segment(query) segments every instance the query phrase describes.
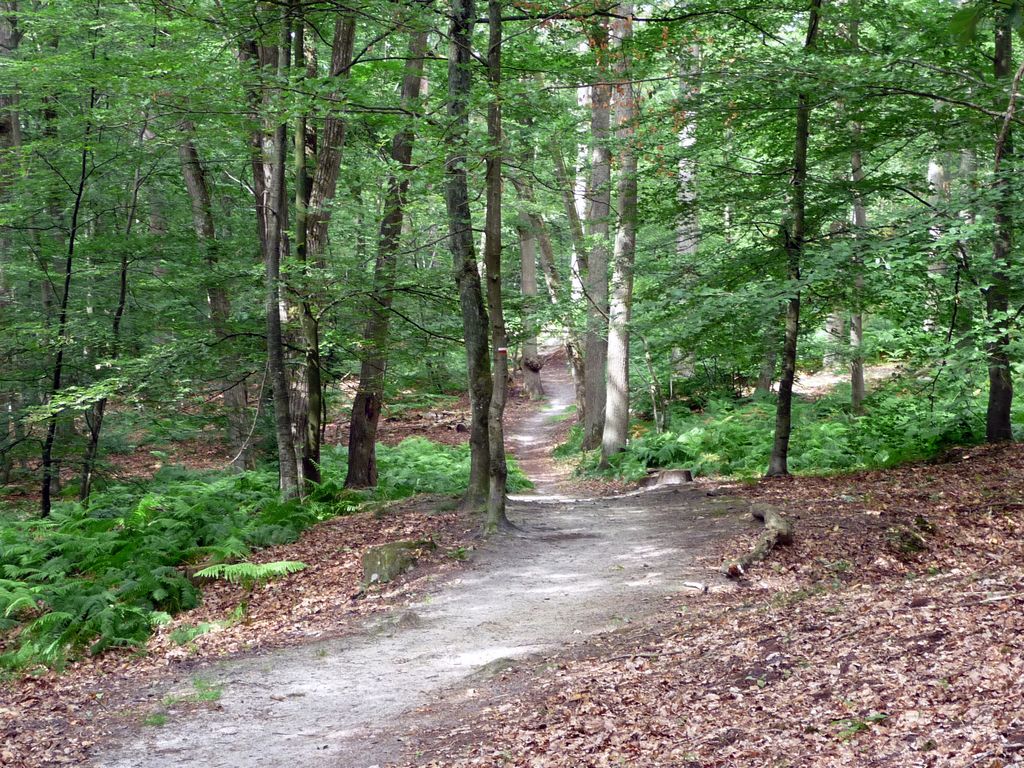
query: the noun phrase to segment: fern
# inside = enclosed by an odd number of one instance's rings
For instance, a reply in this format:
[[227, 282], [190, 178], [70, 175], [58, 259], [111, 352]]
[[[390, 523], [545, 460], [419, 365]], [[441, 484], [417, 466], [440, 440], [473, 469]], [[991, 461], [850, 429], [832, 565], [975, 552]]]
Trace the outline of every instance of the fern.
[[231, 564], [217, 564], [201, 570], [196, 573], [197, 578], [221, 578], [231, 583], [254, 584], [263, 582], [303, 570], [307, 567], [305, 563], [297, 561], [277, 561], [260, 564], [247, 562]]

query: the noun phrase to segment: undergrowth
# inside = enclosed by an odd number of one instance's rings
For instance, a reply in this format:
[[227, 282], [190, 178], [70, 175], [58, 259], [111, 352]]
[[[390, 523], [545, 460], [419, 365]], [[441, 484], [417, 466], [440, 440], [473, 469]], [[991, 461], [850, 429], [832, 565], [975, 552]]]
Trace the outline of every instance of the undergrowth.
[[[323, 481], [304, 502], [280, 500], [276, 471], [266, 469], [237, 474], [194, 471], [172, 466], [164, 467], [147, 483], [113, 484], [94, 491], [87, 507], [73, 502], [58, 503], [49, 520], [0, 518], [0, 668], [22, 668], [35, 665], [58, 667], [80, 652], [98, 653], [112, 646], [139, 646], [168, 614], [197, 606], [201, 595], [189, 575], [202, 567], [221, 576], [275, 576], [299, 569], [294, 563], [267, 574], [251, 572], [242, 563], [254, 550], [294, 541], [306, 527], [330, 517], [351, 513], [376, 500], [404, 498], [420, 492], [457, 493], [464, 490], [469, 468], [469, 446], [445, 447], [422, 438], [411, 438], [394, 447], [378, 447], [380, 486], [373, 493], [344, 490], [345, 452], [337, 448], [324, 452]], [[510, 490], [519, 490], [529, 485], [520, 469], [510, 465]]]
[[[971, 444], [984, 439], [984, 403], [975, 391], [936, 395], [928, 390], [897, 383], [868, 397], [863, 414], [850, 413], [847, 390], [841, 389], [816, 401], [795, 400], [788, 466], [794, 474], [832, 474], [856, 470], [884, 468], [934, 457], [954, 445]], [[598, 455], [585, 454], [581, 466], [588, 473], [611, 474], [631, 481], [643, 477], [650, 468], [690, 468], [695, 474], [747, 478], [763, 475], [767, 466], [775, 430], [775, 402], [770, 399], [741, 399], [724, 397], [709, 399], [699, 411], [674, 410], [667, 430], [656, 434], [649, 424], [639, 424], [626, 450], [610, 459], [610, 470], [598, 470]], [[580, 453], [581, 435], [575, 427], [566, 443], [555, 452], [563, 456]], [[1019, 424], [1024, 413], [1014, 412], [1014, 423]]]

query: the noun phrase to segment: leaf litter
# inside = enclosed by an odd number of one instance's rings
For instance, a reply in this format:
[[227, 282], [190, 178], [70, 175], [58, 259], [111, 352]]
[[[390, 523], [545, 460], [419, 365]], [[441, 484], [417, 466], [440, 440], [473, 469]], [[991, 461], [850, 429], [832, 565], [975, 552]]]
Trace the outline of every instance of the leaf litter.
[[[506, 671], [454, 718], [429, 717], [412, 743], [419, 756], [408, 765], [577, 767], [588, 766], [773, 766], [982, 766], [994, 768], [1024, 763], [1024, 446], [1000, 446], [957, 451], [934, 463], [827, 478], [788, 478], [724, 487], [720, 491], [779, 506], [796, 520], [796, 541], [753, 569], [737, 590], [680, 595], [667, 609], [644, 624], [591, 640], [583, 650], [552, 656], [533, 667]], [[733, 555], [752, 543], [755, 534], [745, 534], [728, 545]]]

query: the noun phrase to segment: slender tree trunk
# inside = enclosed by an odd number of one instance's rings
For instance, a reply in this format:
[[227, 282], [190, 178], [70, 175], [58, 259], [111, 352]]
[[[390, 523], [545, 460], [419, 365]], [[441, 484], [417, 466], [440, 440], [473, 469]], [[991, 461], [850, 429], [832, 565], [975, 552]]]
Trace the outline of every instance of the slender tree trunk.
[[[553, 248], [543, 220], [539, 215], [528, 211], [529, 221], [539, 249], [540, 264], [551, 304], [558, 307], [565, 303]], [[574, 384], [577, 409], [577, 419], [581, 421], [585, 407], [584, 388], [585, 368], [579, 336], [574, 324], [570, 307], [561, 312], [564, 319], [564, 332], [563, 343]], [[585, 243], [572, 186], [568, 179], [560, 146], [554, 141], [548, 145], [554, 161], [556, 177], [570, 225], [574, 254], [583, 252]], [[518, 192], [528, 209], [534, 200], [533, 189], [528, 180], [512, 178]]]
[[[195, 127], [189, 120], [179, 125], [184, 137], [179, 146], [179, 156], [183, 176], [191, 205], [193, 228], [203, 250], [207, 269], [206, 289], [211, 327], [217, 340], [226, 344], [231, 335], [230, 320], [230, 300], [225, 286], [216, 274], [218, 265], [217, 240], [208, 180], [193, 139]], [[247, 396], [244, 382], [229, 383], [223, 388], [223, 399], [228, 421], [228, 442], [233, 454], [233, 467], [243, 470], [254, 466], [248, 443], [247, 418]], [[226, 359], [232, 377], [238, 367], [238, 359], [229, 354]]]
[[[83, 462], [79, 488], [79, 500], [84, 503], [88, 500], [91, 491], [95, 466], [107, 402], [107, 398], [103, 397], [93, 406], [92, 413], [86, 417], [89, 434]], [[118, 273], [118, 298], [112, 321], [109, 356], [111, 360], [117, 360], [120, 350], [120, 330], [127, 303], [129, 262], [127, 249], [122, 249]], [[131, 235], [138, 207], [139, 196], [143, 181], [140, 168], [136, 167], [133, 177], [124, 235], [127, 240]], [[144, 141], [147, 131], [144, 126], [139, 138]]]
[[448, 67], [448, 112], [450, 127], [447, 134], [446, 191], [445, 195], [449, 229], [449, 246], [452, 254], [455, 279], [459, 295], [466, 351], [468, 381], [472, 415], [470, 428], [471, 468], [465, 503], [469, 508], [482, 509], [487, 502], [490, 487], [488, 414], [492, 389], [487, 333], [489, 326], [474, 249], [466, 163], [469, 124], [468, 101], [471, 89], [472, 31], [475, 15], [474, 0], [451, 0], [450, 47]]
[[[317, 161], [310, 193], [307, 216], [307, 258], [318, 267], [322, 267], [328, 241], [328, 227], [331, 213], [329, 205], [335, 196], [342, 152], [346, 140], [347, 123], [341, 116], [330, 111], [325, 119], [319, 145]], [[331, 79], [335, 81], [347, 79], [354, 52], [355, 34], [355, 16], [338, 14], [335, 22], [330, 73]], [[342, 98], [340, 93], [332, 93], [331, 101]]]
[[611, 202], [610, 155], [610, 107], [611, 85], [608, 79], [608, 26], [603, 20], [593, 28], [592, 47], [598, 63], [598, 77], [591, 90], [591, 182], [588, 194], [590, 209], [587, 234], [592, 240], [584, 287], [586, 306], [586, 328], [584, 348], [585, 370], [585, 403], [583, 447], [589, 450], [601, 444], [605, 416], [608, 310], [608, 237]]
[[[290, 408], [289, 384], [287, 375], [282, 323], [281, 259], [283, 250], [286, 202], [285, 167], [287, 151], [287, 132], [285, 118], [276, 119], [268, 157], [262, 131], [253, 140], [254, 189], [257, 195], [256, 206], [265, 267], [267, 368], [273, 395], [273, 406], [279, 468], [280, 489], [284, 498], [295, 498], [299, 493], [299, 482]], [[287, 10], [282, 14], [280, 42], [275, 54], [278, 81], [288, 72], [290, 53], [290, 27]]]
[[[323, 375], [320, 354], [320, 325], [315, 271], [325, 268], [331, 205], [335, 196], [348, 123], [339, 115], [330, 111], [325, 119], [319, 148], [306, 114], [297, 117], [294, 141], [295, 175], [295, 248], [303, 279], [295, 292], [298, 296], [296, 309], [300, 319], [299, 338], [294, 341], [302, 350], [302, 358], [290, 379], [290, 412], [300, 488], [303, 493], [320, 481], [321, 444], [324, 418]], [[339, 13], [336, 18], [332, 44], [331, 77], [334, 82], [347, 79], [352, 60], [355, 37], [354, 16]], [[300, 81], [308, 74], [309, 64], [306, 60], [305, 27], [301, 2], [290, 0], [291, 15], [294, 19], [294, 52], [292, 68]], [[316, 162], [310, 173], [309, 157], [315, 155]], [[331, 102], [341, 98], [338, 91], [328, 97]]]
[[[51, 374], [50, 403], [60, 394], [63, 384], [65, 348], [69, 339], [69, 305], [75, 260], [75, 253], [88, 174], [88, 163], [92, 133], [92, 121], [87, 117], [80, 157], [79, 176], [75, 191], [64, 261], [63, 284], [58, 313], [56, 334], [57, 346]], [[49, 517], [52, 509], [52, 493], [54, 489], [54, 474], [59, 472], [59, 465], [54, 468], [53, 451], [57, 432], [58, 418], [56, 413], [51, 413], [47, 420], [47, 426], [41, 454], [42, 481], [40, 515], [44, 518]], [[95, 105], [96, 91], [91, 88], [88, 106], [89, 114]]]
[[[17, 96], [13, 93], [0, 93], [0, 202], [6, 201], [14, 163], [8, 162], [8, 153], [21, 145], [20, 128], [20, 118], [17, 112]], [[11, 391], [0, 391], [0, 485], [5, 485], [9, 480], [13, 465], [9, 450], [17, 440], [14, 411], [18, 393]], [[21, 38], [21, 33], [17, 23], [18, 4], [16, 0], [1, 0], [0, 5], [0, 62], [14, 57]], [[12, 285], [8, 280], [7, 263], [11, 253], [11, 241], [6, 232], [0, 232], [0, 310], [12, 300]]]
[[485, 226], [486, 242], [484, 252], [487, 282], [487, 300], [493, 356], [493, 383], [488, 415], [489, 463], [489, 491], [484, 533], [493, 533], [510, 525], [506, 516], [507, 472], [503, 418], [508, 386], [508, 342], [504, 320], [502, 288], [502, 131], [501, 85], [502, 0], [488, 0], [489, 32], [487, 62], [488, 84], [491, 91], [487, 119], [489, 149], [486, 158], [486, 213]]
[[[412, 170], [413, 130], [405, 129], [398, 132], [392, 140], [391, 157], [402, 169], [389, 178], [375, 266], [371, 313], [364, 330], [363, 351], [358, 389], [353, 403], [349, 433], [348, 465], [345, 486], [353, 488], [373, 487], [377, 484], [376, 437], [384, 392], [384, 379], [387, 367], [390, 314], [404, 219], [405, 200], [409, 184], [407, 174]], [[401, 95], [401, 106], [407, 110], [415, 109], [420, 94], [427, 37], [425, 30], [411, 33]]]
[[632, 300], [637, 218], [637, 162], [634, 147], [634, 90], [630, 79], [631, 55], [628, 49], [632, 36], [632, 2], [624, 2], [617, 7], [619, 15], [612, 27], [612, 34], [627, 50], [620, 53], [615, 69], [617, 84], [615, 116], [617, 144], [620, 148], [620, 176], [618, 184], [618, 225], [614, 247], [608, 329], [606, 407], [602, 439], [602, 464], [607, 466], [609, 458], [625, 448], [628, 436], [630, 398], [629, 393], [630, 319]]
[[697, 165], [695, 155], [697, 124], [696, 118], [697, 110], [696, 100], [700, 92], [701, 84], [700, 47], [694, 43], [689, 49], [680, 64], [680, 97], [682, 104], [681, 117], [683, 123], [679, 133], [679, 144], [681, 152], [678, 168], [678, 198], [680, 214], [677, 226], [676, 253], [683, 258], [694, 255], [700, 243], [701, 233], [696, 204]]
[[[320, 482], [320, 444], [323, 391], [319, 346], [319, 325], [313, 299], [308, 254], [308, 208], [313, 185], [308, 172], [308, 157], [315, 154], [315, 148], [309, 147], [308, 122], [306, 113], [298, 113], [294, 132], [295, 212], [294, 232], [296, 257], [302, 270], [303, 283], [298, 292], [300, 297], [298, 309], [301, 317], [301, 342], [303, 358], [299, 374], [293, 378], [291, 402], [294, 440], [302, 445], [298, 458], [300, 484], [304, 493]], [[294, 22], [292, 67], [300, 84], [306, 75], [307, 65], [305, 54], [305, 22], [301, 7], [291, 0]]]
[[[560, 145], [556, 139], [549, 144], [556, 178], [568, 222], [572, 245], [570, 260], [570, 298], [573, 305], [582, 295], [582, 277], [587, 273], [589, 266], [584, 231], [577, 201], [576, 188], [567, 171]], [[571, 313], [566, 313], [566, 322], [567, 332], [565, 346], [575, 389], [576, 417], [579, 423], [585, 423], [586, 400], [585, 393], [586, 367], [583, 348]]]
[[[993, 252], [994, 269], [990, 285], [985, 292], [986, 313], [996, 335], [987, 345], [989, 384], [989, 392], [986, 421], [986, 440], [991, 443], [1012, 440], [1011, 413], [1013, 389], [1009, 350], [1010, 338], [1009, 299], [1013, 249], [1013, 219], [1011, 211], [1014, 204], [1012, 178], [1013, 143], [1012, 123], [1020, 77], [1020, 71], [1012, 82], [1010, 100], [1005, 119], [996, 142], [994, 170], [997, 193], [994, 216], [995, 234]], [[1013, 64], [1011, 11], [1001, 11], [996, 25], [994, 72], [997, 82], [1006, 82], [1011, 78]]]
[[[853, 203], [854, 248], [853, 265], [854, 273], [852, 310], [850, 321], [851, 408], [854, 413], [862, 413], [866, 390], [864, 372], [863, 341], [863, 297], [864, 289], [862, 244], [867, 231], [867, 210], [861, 186], [865, 177], [861, 152], [859, 147], [862, 133], [859, 123], [852, 123], [851, 130], [855, 147], [851, 155], [851, 178], [854, 186]], [[860, 1], [852, 7], [853, 18], [850, 27], [850, 44], [855, 51], [859, 49], [859, 29]]]
[[[788, 453], [792, 422], [792, 391], [795, 375], [800, 316], [800, 275], [805, 236], [805, 188], [807, 177], [807, 159], [810, 128], [810, 101], [807, 92], [800, 92], [798, 96], [789, 222], [784, 223], [782, 229], [788, 266], [789, 290], [793, 293], [787, 304], [783, 353], [783, 366], [779, 389], [774, 440], [767, 475], [779, 476], [788, 474]], [[819, 14], [823, 0], [812, 0], [804, 49], [809, 52], [815, 46], [819, 24]]]
[[778, 354], [779, 341], [774, 323], [778, 320], [773, 315], [772, 324], [765, 331], [763, 341], [763, 354], [754, 395], [764, 397], [769, 395], [775, 382]]
[[521, 289], [523, 301], [522, 319], [523, 327], [523, 376], [525, 389], [528, 397], [533, 400], [542, 399], [544, 394], [541, 373], [543, 363], [538, 352], [535, 307], [538, 291], [536, 268], [537, 260], [537, 237], [530, 217], [526, 212], [521, 210], [517, 218], [521, 267]]
[[[863, 342], [863, 310], [862, 305], [864, 288], [863, 263], [860, 242], [856, 242], [854, 256], [853, 311], [850, 318], [850, 337], [851, 407], [854, 413], [862, 413], [866, 392], [864, 369]], [[862, 241], [866, 233], [867, 223], [867, 213], [863, 195], [856, 186], [863, 182], [864, 174], [861, 154], [858, 148], [851, 154], [852, 179], [855, 187], [853, 207], [853, 223], [857, 240]], [[860, 135], [859, 126], [855, 126], [855, 137]]]

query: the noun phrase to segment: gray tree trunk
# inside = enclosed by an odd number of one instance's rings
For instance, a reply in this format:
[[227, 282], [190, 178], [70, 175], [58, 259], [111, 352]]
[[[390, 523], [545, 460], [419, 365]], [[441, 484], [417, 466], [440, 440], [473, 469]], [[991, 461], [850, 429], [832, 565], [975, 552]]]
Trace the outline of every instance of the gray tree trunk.
[[521, 289], [523, 300], [522, 320], [523, 326], [523, 374], [524, 386], [528, 397], [533, 400], [539, 400], [544, 396], [541, 374], [543, 363], [538, 353], [537, 334], [535, 312], [538, 293], [537, 274], [537, 237], [530, 216], [522, 209], [517, 216], [517, 230], [519, 238], [521, 269]]
[[612, 26], [612, 38], [628, 50], [619, 54], [615, 67], [615, 75], [618, 82], [615, 107], [616, 138], [620, 154], [620, 175], [618, 183], [618, 223], [614, 246], [608, 328], [606, 401], [602, 440], [602, 464], [607, 466], [609, 458], [625, 448], [628, 435], [630, 396], [629, 392], [630, 356], [630, 320], [632, 300], [637, 218], [637, 161], [633, 144], [634, 134], [635, 93], [630, 79], [631, 63], [628, 47], [632, 34], [633, 3], [627, 2], [618, 6], [618, 16]]
[[[268, 144], [265, 130], [259, 129], [253, 137], [253, 170], [257, 220], [265, 269], [267, 369], [272, 391], [275, 429], [279, 467], [279, 484], [283, 498], [295, 498], [300, 492], [290, 404], [290, 397], [283, 337], [281, 271], [286, 209], [285, 165], [287, 152], [287, 130], [283, 116], [274, 128]], [[278, 82], [286, 75], [290, 62], [290, 31], [286, 11], [282, 16], [280, 45], [275, 49], [258, 49], [255, 44], [249, 44], [247, 58], [255, 64], [263, 60], [275, 62]], [[269, 86], [261, 85], [262, 94], [250, 94], [253, 105], [258, 111], [261, 100], [269, 100]]]
[[[863, 339], [863, 310], [861, 305], [864, 286], [864, 279], [862, 274], [863, 262], [859, 244], [855, 244], [854, 267], [855, 271], [853, 291], [853, 310], [850, 319], [851, 408], [856, 413], [862, 412], [866, 391], [864, 372]], [[852, 178], [855, 188], [853, 210], [853, 222], [856, 238], [861, 239], [865, 236], [867, 225], [867, 213], [864, 198], [856, 186], [864, 180], [864, 173], [860, 149], [853, 151], [851, 158]], [[855, 132], [859, 136], [859, 126]]]
[[[311, 271], [324, 268], [332, 203], [335, 196], [347, 129], [345, 119], [330, 111], [324, 121], [320, 145], [315, 150], [316, 162], [310, 176], [307, 159], [312, 154], [306, 118], [300, 116], [295, 136], [296, 181], [296, 254], [307, 280], [300, 293], [302, 363], [292, 381], [292, 420], [294, 440], [302, 445], [298, 455], [300, 484], [304, 489], [320, 480], [320, 464], [323, 411], [323, 379], [320, 357], [318, 300]], [[355, 21], [352, 15], [339, 13], [336, 18], [332, 43], [331, 76], [335, 83], [347, 78], [352, 61], [355, 39]], [[301, 74], [307, 69], [302, 35], [297, 32], [294, 67]], [[295, 28], [304, 32], [304, 24], [300, 17]], [[330, 97], [332, 101], [341, 96], [336, 90]], [[294, 10], [298, 13], [299, 6], [292, 0]]]
[[608, 76], [607, 54], [608, 40], [608, 25], [602, 20], [593, 29], [591, 46], [598, 60], [598, 76], [591, 90], [591, 181], [588, 191], [589, 210], [587, 233], [591, 243], [584, 285], [586, 308], [586, 328], [584, 340], [585, 393], [583, 448], [590, 450], [601, 444], [605, 414], [609, 285], [608, 280], [608, 241], [611, 200], [610, 110], [611, 86]]
[[[866, 392], [863, 350], [863, 296], [864, 290], [862, 242], [867, 232], [867, 212], [864, 197], [860, 188], [865, 176], [860, 148], [861, 126], [855, 122], [852, 126], [853, 141], [855, 149], [851, 154], [851, 178], [854, 186], [853, 207], [853, 223], [855, 240], [853, 266], [855, 272], [854, 277], [852, 310], [850, 321], [851, 408], [854, 413], [862, 413]], [[859, 0], [852, 10], [854, 15], [850, 27], [850, 44], [856, 50], [859, 46], [859, 24], [860, 6]]]
[[[179, 158], [192, 212], [193, 228], [203, 249], [209, 281], [206, 286], [211, 327], [217, 340], [223, 343], [230, 337], [230, 300], [225, 286], [217, 277], [218, 256], [215, 223], [207, 176], [193, 139], [195, 128], [191, 121], [185, 121], [178, 126], [184, 137], [179, 144]], [[228, 421], [228, 443], [233, 453], [233, 466], [240, 470], [252, 467], [253, 463], [248, 443], [247, 418], [247, 399], [244, 383], [228, 381], [223, 385], [223, 399]], [[238, 371], [237, 359], [228, 355], [228, 370]]]
[[[10, 391], [0, 391], [0, 486], [9, 481], [13, 465], [10, 450], [18, 440], [16, 433], [15, 405], [18, 399], [18, 393]], [[11, 150], [21, 145], [20, 118], [17, 111], [16, 95], [0, 93], [0, 157], [5, 157]], [[21, 32], [17, 24], [18, 0], [1, 0], [0, 5], [0, 63], [15, 56], [21, 37]], [[12, 288], [8, 281], [6, 260], [10, 257], [11, 243], [5, 232], [0, 234], [0, 309], [12, 299]], [[5, 201], [10, 180], [9, 173], [14, 163], [0, 163], [0, 201]]]

